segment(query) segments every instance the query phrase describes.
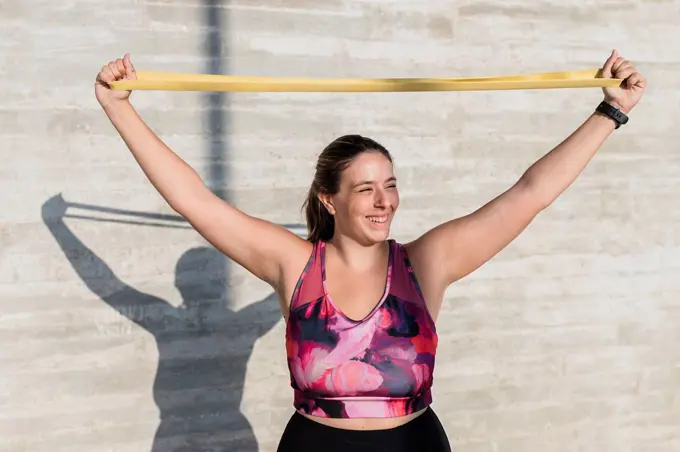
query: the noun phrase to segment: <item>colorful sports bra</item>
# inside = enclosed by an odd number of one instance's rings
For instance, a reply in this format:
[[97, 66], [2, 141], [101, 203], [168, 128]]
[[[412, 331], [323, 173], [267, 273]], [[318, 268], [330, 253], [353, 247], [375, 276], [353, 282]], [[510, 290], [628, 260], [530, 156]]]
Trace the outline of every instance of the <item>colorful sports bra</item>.
[[334, 305], [327, 291], [325, 269], [325, 242], [316, 242], [309, 260], [297, 283], [292, 299], [286, 330], [287, 359], [294, 396], [294, 406], [300, 413], [329, 418], [380, 418], [402, 416], [421, 410], [432, 402], [431, 390], [438, 338], [434, 322], [427, 308], [404, 247], [393, 240], [389, 240], [389, 259], [385, 290], [382, 298], [370, 313], [360, 321], [350, 319]]

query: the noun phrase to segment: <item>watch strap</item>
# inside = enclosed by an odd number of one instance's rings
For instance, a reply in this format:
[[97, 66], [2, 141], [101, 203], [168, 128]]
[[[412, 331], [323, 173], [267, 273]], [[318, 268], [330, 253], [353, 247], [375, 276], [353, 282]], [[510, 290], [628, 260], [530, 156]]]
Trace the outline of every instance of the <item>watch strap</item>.
[[603, 114], [604, 114], [614, 120], [616, 124], [616, 130], [622, 125], [627, 123], [629, 119], [627, 115], [615, 107], [609, 104], [605, 101], [602, 101], [595, 110]]

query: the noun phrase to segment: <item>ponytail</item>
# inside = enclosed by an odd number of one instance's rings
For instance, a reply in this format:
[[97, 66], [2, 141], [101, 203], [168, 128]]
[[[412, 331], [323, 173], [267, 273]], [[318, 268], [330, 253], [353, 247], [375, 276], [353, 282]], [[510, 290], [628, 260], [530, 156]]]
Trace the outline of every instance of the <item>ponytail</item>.
[[318, 197], [318, 191], [314, 182], [309, 190], [308, 196], [303, 206], [305, 213], [307, 225], [308, 236], [307, 240], [313, 243], [320, 241], [328, 241], [333, 237], [334, 231], [334, 218], [323, 205]]

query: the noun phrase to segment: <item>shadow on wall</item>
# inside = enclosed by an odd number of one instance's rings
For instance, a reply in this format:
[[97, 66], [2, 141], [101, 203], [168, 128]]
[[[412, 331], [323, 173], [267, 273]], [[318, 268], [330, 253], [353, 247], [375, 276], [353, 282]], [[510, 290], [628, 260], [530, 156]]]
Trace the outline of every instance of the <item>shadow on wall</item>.
[[[152, 394], [160, 412], [160, 423], [153, 442], [152, 452], [184, 450], [199, 451], [258, 451], [258, 444], [251, 426], [240, 410], [247, 364], [256, 341], [265, 334], [282, 318], [276, 294], [271, 294], [239, 311], [232, 311], [224, 305], [226, 286], [224, 256], [212, 247], [196, 247], [184, 253], [176, 264], [175, 283], [183, 299], [182, 307], [174, 307], [164, 300], [139, 291], [119, 280], [109, 267], [73, 233], [64, 221], [65, 217], [87, 218], [83, 216], [65, 214], [69, 207], [87, 207], [81, 204], [66, 203], [60, 194], [47, 200], [42, 208], [42, 219], [74, 269], [90, 290], [119, 313], [143, 328], [155, 338], [159, 360]], [[138, 217], [145, 217], [150, 220], [173, 219], [178, 217], [139, 213], [134, 214]], [[115, 209], [99, 208], [104, 211], [115, 213]]]

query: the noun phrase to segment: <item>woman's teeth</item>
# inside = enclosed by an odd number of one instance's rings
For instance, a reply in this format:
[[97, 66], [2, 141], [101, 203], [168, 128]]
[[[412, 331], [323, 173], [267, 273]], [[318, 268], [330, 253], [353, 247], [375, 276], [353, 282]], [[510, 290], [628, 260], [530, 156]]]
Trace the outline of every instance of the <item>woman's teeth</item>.
[[387, 218], [387, 216], [372, 216], [370, 217], [366, 217], [370, 220], [369, 221], [376, 223], [382, 223], [386, 222]]

